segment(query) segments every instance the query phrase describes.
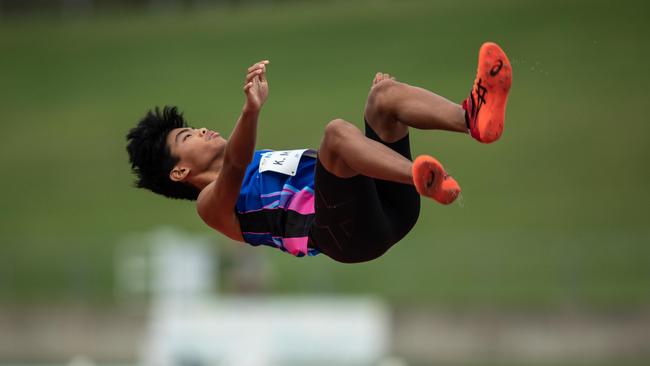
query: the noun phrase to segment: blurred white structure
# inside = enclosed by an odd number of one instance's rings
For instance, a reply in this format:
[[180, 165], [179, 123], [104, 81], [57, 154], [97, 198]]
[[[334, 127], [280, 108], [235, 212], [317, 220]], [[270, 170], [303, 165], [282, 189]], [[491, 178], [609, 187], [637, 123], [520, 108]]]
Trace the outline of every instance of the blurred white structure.
[[118, 254], [118, 285], [126, 293], [152, 292], [150, 318], [142, 350], [142, 366], [262, 366], [319, 365], [362, 366], [376, 365], [387, 356], [389, 347], [390, 317], [387, 307], [376, 299], [364, 297], [283, 297], [275, 298], [251, 296], [241, 297], [218, 296], [214, 290], [217, 277], [216, 250], [203, 238], [190, 237], [165, 228], [150, 235], [131, 238]]
[[372, 299], [322, 297], [324, 298], [229, 298], [192, 304], [187, 303], [180, 307], [157, 307], [153, 312], [143, 354], [143, 364], [147, 366], [224, 365], [243, 366], [302, 365], [375, 365], [385, 356], [388, 346], [389, 318], [383, 305]]
[[116, 254], [116, 286], [118, 290], [117, 296], [127, 302], [149, 294], [154, 304], [164, 304], [168, 306], [189, 302], [199, 302], [212, 296], [215, 292], [218, 281], [217, 252], [213, 241], [204, 236], [189, 236], [171, 228], [160, 228], [147, 234], [141, 235], [133, 235], [125, 239]]

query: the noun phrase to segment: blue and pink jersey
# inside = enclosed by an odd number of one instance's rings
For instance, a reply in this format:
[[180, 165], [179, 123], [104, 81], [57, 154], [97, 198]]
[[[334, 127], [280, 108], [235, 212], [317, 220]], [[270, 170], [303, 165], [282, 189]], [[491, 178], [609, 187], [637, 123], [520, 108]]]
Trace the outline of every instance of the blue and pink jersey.
[[245, 242], [255, 246], [266, 245], [277, 248], [298, 257], [318, 255], [320, 251], [308, 247], [308, 236], [315, 215], [314, 202], [314, 177], [316, 162], [316, 158], [308, 154], [302, 155], [294, 176], [272, 171], [259, 172], [259, 166], [263, 154], [269, 150], [255, 151], [253, 159], [247, 168], [235, 209], [238, 217]]

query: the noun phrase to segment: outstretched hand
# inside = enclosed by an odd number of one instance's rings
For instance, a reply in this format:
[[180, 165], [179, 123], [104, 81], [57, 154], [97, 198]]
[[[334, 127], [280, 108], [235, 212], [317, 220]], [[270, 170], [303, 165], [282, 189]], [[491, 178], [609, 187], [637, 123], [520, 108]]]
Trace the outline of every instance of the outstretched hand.
[[267, 60], [263, 60], [248, 68], [248, 72], [243, 89], [246, 95], [246, 109], [254, 111], [259, 111], [266, 100], [268, 96], [268, 83], [266, 77], [266, 66], [270, 62]]

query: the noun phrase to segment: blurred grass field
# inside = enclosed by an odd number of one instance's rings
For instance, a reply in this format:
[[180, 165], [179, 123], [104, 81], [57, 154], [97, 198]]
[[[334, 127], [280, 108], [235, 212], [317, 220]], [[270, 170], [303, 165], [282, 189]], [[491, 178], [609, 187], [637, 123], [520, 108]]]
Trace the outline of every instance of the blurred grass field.
[[381, 1], [288, 3], [216, 8], [151, 15], [115, 12], [84, 18], [25, 17], [0, 21], [0, 102], [2, 107], [0, 157], [4, 173], [0, 187], [0, 302], [64, 301], [110, 301], [113, 297], [113, 249], [125, 234], [171, 225], [196, 233], [211, 233], [199, 220], [191, 203], [170, 201], [133, 188], [125, 147], [125, 134], [151, 106], [178, 104], [192, 124], [230, 133], [244, 100], [241, 88], [246, 66], [260, 59], [269, 58], [270, 97], [262, 113], [258, 137], [259, 148], [318, 147], [324, 124], [338, 116], [362, 126], [363, 104], [374, 72], [390, 72], [402, 81], [423, 86], [458, 102], [466, 97], [474, 77], [478, 47], [486, 40], [497, 41], [507, 52], [515, 69], [504, 137], [489, 147], [475, 143], [466, 136], [435, 131], [411, 131], [413, 154], [428, 153], [439, 158], [464, 188], [461, 203], [446, 207], [424, 201], [419, 224], [409, 236], [378, 261], [353, 266], [336, 263], [324, 256], [300, 259], [266, 248], [249, 248], [266, 256], [276, 269], [271, 288], [278, 293], [342, 292], [379, 294], [396, 303], [424, 302], [441, 306], [579, 306], [596, 307], [647, 306], [650, 302], [650, 228], [648, 221], [650, 179], [647, 104], [650, 99], [648, 66], [650, 5], [643, 1], [436, 1]]

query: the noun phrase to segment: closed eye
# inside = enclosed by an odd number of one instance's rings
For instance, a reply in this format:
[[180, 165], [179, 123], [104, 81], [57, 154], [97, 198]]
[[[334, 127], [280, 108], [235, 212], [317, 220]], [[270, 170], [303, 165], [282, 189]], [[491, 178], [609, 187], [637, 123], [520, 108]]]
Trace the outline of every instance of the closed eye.
[[188, 138], [192, 135], [188, 133], [188, 134], [185, 135], [182, 140], [183, 141], [187, 140], [187, 138]]

